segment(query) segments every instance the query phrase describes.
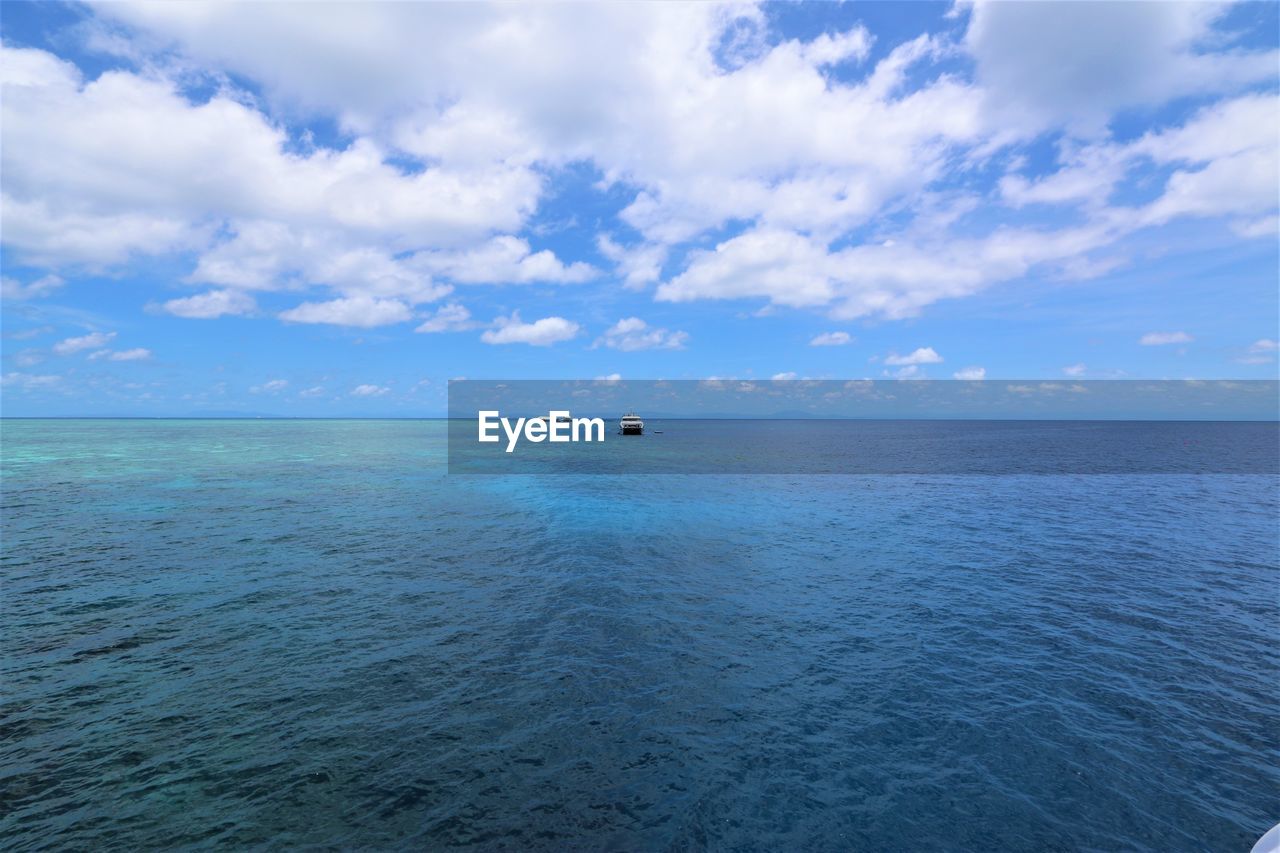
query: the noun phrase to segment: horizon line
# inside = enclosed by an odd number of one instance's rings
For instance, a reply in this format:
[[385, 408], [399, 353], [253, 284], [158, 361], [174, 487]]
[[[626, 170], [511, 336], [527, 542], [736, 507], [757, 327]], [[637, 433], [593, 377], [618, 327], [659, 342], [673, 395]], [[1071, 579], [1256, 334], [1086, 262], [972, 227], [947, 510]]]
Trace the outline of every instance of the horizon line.
[[[645, 416], [655, 421], [941, 421], [1004, 422], [1089, 422], [1112, 423], [1124, 422], [1147, 423], [1167, 422], [1172, 423], [1280, 423], [1280, 417], [1269, 418], [1103, 417], [940, 417], [927, 416], [907, 417], [846, 416], [782, 417], [739, 417], [717, 416], [690, 417], [680, 416]], [[238, 415], [207, 416], [187, 415], [0, 415], [0, 421], [78, 420], [145, 421], [175, 420], [190, 421], [417, 421], [477, 421], [475, 417], [423, 416], [272, 416]], [[607, 419], [616, 416], [587, 415], [583, 417], [603, 417]]]

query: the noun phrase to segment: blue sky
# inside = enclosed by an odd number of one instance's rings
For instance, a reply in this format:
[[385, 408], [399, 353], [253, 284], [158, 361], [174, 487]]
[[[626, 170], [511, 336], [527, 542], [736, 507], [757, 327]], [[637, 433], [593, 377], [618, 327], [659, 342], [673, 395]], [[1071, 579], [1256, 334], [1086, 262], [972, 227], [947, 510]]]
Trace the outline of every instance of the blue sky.
[[243, 412], [289, 415], [429, 415], [443, 412], [448, 378], [1122, 378], [1276, 378], [1277, 343], [1278, 5], [1156, 3], [530, 4], [3, 4], [3, 81], [3, 413], [7, 415], [190, 415]]

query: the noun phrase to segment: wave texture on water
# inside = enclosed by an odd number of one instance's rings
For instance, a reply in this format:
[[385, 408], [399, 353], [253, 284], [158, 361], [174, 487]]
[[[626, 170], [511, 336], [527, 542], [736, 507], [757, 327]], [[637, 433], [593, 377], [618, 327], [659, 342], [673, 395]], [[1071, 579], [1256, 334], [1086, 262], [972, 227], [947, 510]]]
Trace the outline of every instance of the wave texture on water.
[[445, 425], [410, 421], [3, 421], [3, 688], [0, 700], [0, 830], [11, 849], [205, 846], [476, 847], [483, 849], [1246, 849], [1280, 817], [1280, 728], [1275, 717], [1279, 483], [1273, 475], [445, 477]]

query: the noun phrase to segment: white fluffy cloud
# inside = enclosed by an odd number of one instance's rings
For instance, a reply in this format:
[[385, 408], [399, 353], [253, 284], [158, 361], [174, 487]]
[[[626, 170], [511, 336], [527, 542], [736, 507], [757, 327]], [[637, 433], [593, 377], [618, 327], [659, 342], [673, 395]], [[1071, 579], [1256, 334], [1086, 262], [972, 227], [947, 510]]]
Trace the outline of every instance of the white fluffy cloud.
[[289, 322], [309, 324], [328, 324], [355, 327], [368, 328], [405, 322], [413, 318], [412, 311], [408, 305], [396, 299], [382, 299], [360, 295], [340, 298], [323, 302], [306, 302], [280, 313], [278, 317]]
[[[763, 25], [757, 8], [709, 4], [453, 7], [394, 5], [335, 10], [323, 20], [287, 5], [259, 11], [213, 5], [165, 8], [149, 4], [119, 4], [99, 11], [175, 47], [197, 66], [232, 70], [262, 83], [274, 104], [332, 114], [360, 138], [348, 151], [287, 154], [284, 137], [257, 112], [224, 95], [194, 107], [164, 83], [117, 72], [86, 84], [50, 57], [43, 75], [31, 73], [32, 96], [50, 104], [33, 124], [51, 131], [88, 113], [124, 143], [124, 130], [107, 105], [132, 98], [134, 130], [144, 113], [173, 131], [152, 138], [148, 154], [164, 176], [146, 222], [176, 226], [174, 233], [143, 233], [98, 260], [193, 241], [191, 207], [228, 221], [232, 246], [202, 261], [194, 280], [226, 285], [291, 275], [277, 239], [258, 251], [239, 235], [266, 221], [287, 224], [294, 239], [329, 245], [336, 229], [349, 248], [364, 231], [401, 251], [424, 239], [439, 245], [522, 226], [543, 192], [532, 163], [555, 165], [589, 157], [612, 183], [622, 181], [640, 188], [623, 217], [650, 241], [623, 265], [629, 282], [652, 281], [669, 244], [732, 219], [758, 217], [774, 226], [836, 232], [867, 219], [888, 199], [923, 186], [945, 161], [947, 145], [977, 137], [979, 94], [950, 77], [940, 77], [908, 96], [897, 97], [910, 67], [945, 51], [928, 37], [900, 46], [860, 84], [834, 85], [825, 69], [866, 58], [871, 38], [862, 27], [745, 52], [728, 74], [716, 61], [721, 36], [736, 22]], [[513, 260], [513, 246], [470, 243], [470, 248], [423, 256], [423, 267], [452, 270], [461, 280], [583, 280], [591, 270], [534, 252]], [[143, 153], [126, 143], [65, 151], [73, 179], [87, 171], [137, 173]], [[415, 176], [386, 166], [384, 153], [395, 148], [440, 164]], [[135, 209], [134, 187], [114, 188], [111, 207]], [[25, 100], [13, 108], [20, 120], [37, 108]], [[206, 162], [211, 149], [221, 152], [216, 170]]]
[[529, 242], [512, 236], [498, 236], [486, 243], [465, 251], [424, 252], [414, 258], [415, 265], [459, 283], [482, 283], [493, 284], [542, 282], [547, 283], [577, 283], [587, 281], [596, 276], [598, 272], [588, 264], [581, 262], [565, 265], [550, 251], [531, 252]]
[[[337, 228], [353, 238], [363, 232], [390, 243], [407, 244], [422, 234], [435, 241], [449, 241], [503, 227], [518, 227], [533, 207], [539, 179], [517, 168], [474, 172], [431, 169], [407, 175], [385, 161], [385, 152], [370, 140], [359, 140], [344, 151], [318, 150], [308, 155], [290, 154], [286, 135], [262, 114], [225, 91], [200, 106], [187, 101], [169, 80], [114, 70], [86, 82], [75, 67], [39, 50], [5, 48], [5, 148], [6, 194], [20, 203], [46, 203], [52, 218], [73, 213], [102, 218], [120, 212], [133, 213], [159, 223], [187, 223], [203, 215], [258, 223], [262, 214], [274, 214], [290, 224]], [[120, 251], [153, 249], [146, 240], [123, 240], [115, 250], [89, 260], [108, 260]]]
[[843, 346], [851, 343], [854, 339], [846, 332], [840, 331], [822, 333], [814, 337], [810, 342], [810, 346]]
[[[494, 162], [475, 168], [430, 168], [408, 174], [387, 162], [388, 152], [369, 139], [359, 139], [344, 151], [292, 152], [286, 133], [226, 89], [200, 105], [186, 100], [172, 82], [160, 76], [110, 71], [89, 82], [72, 66], [40, 50], [3, 47], [4, 192], [5, 244], [25, 261], [57, 267], [70, 264], [110, 265], [134, 256], [186, 249], [201, 253], [190, 280], [246, 290], [320, 284], [350, 295], [395, 297], [415, 302], [438, 298], [449, 290], [398, 255], [475, 241], [495, 229], [518, 229], [535, 208], [542, 181], [530, 168]], [[535, 277], [555, 265], [546, 253], [533, 253], [526, 267]], [[197, 312], [215, 307], [196, 303]], [[218, 237], [218, 222], [229, 237]]]
[[1170, 332], [1152, 332], [1144, 334], [1139, 341], [1140, 344], [1146, 346], [1153, 346], [1190, 343], [1195, 339], [1189, 334], [1184, 331], [1172, 331]]
[[713, 251], [694, 251], [687, 270], [657, 288], [658, 300], [677, 302], [700, 298], [739, 298], [745, 296], [764, 296], [777, 304], [793, 306], [824, 305], [835, 296], [834, 265], [823, 245], [792, 232], [756, 230], [720, 243]]
[[862, 82], [837, 86], [825, 76], [810, 45], [787, 41], [730, 74], [713, 73], [709, 66], [685, 68], [686, 78], [674, 80], [673, 90], [661, 95], [670, 112], [648, 116], [671, 154], [665, 157], [627, 153], [613, 167], [643, 187], [622, 217], [654, 244], [678, 243], [732, 220], [752, 220], [768, 230], [812, 232], [831, 238], [869, 220], [888, 202], [917, 193], [943, 172], [949, 150], [978, 139], [982, 128], [980, 93], [952, 77], [937, 76], [908, 95], [899, 91], [910, 70], [946, 51], [939, 41], [924, 37], [895, 48]]
[[652, 327], [638, 317], [630, 317], [619, 320], [594, 342], [593, 347], [603, 346], [620, 350], [624, 352], [651, 349], [682, 349], [687, 341], [688, 335], [684, 332]]
[[93, 332], [85, 335], [67, 338], [54, 345], [53, 352], [59, 355], [71, 355], [86, 350], [101, 348], [107, 344], [116, 337], [116, 333]]
[[597, 238], [597, 246], [600, 252], [613, 263], [628, 288], [637, 289], [659, 280], [663, 266], [668, 256], [668, 247], [658, 244], [643, 244], [633, 247], [624, 247], [607, 234], [599, 234]]
[[900, 355], [892, 353], [885, 357], [883, 361], [886, 365], [893, 366], [920, 365], [943, 363], [943, 358], [931, 347], [921, 347], [906, 355]]
[[510, 316], [498, 318], [495, 322], [496, 328], [485, 331], [481, 336], [482, 341], [489, 344], [505, 344], [520, 343], [538, 346], [545, 346], [575, 338], [582, 330], [578, 324], [557, 316], [543, 318], [531, 323], [523, 323], [516, 312]]
[[722, 242], [713, 250], [692, 251], [687, 269], [656, 289], [657, 300], [678, 302], [703, 299], [766, 298], [771, 304], [792, 307], [824, 307], [838, 320], [878, 314], [893, 318], [912, 316], [934, 301], [970, 295], [993, 283], [1015, 279], [1039, 264], [1073, 261], [1113, 239], [1106, 225], [1088, 225], [1056, 231], [1002, 228], [983, 238], [955, 238], [925, 234], [831, 251], [824, 242], [793, 232], [755, 230]]
[[255, 221], [236, 223], [236, 236], [204, 253], [189, 279], [194, 282], [213, 284], [231, 288], [268, 290], [317, 284], [327, 286], [345, 295], [404, 299], [415, 304], [436, 299], [448, 293], [451, 288], [433, 282], [429, 274], [392, 255], [386, 248], [372, 246], [352, 246], [338, 231], [306, 229], [278, 222]]
[[362, 384], [355, 387], [351, 392], [352, 396], [363, 397], [374, 397], [383, 396], [390, 392], [391, 388], [384, 386], [379, 386], [375, 384]]
[[1088, 132], [1099, 132], [1115, 111], [1128, 107], [1157, 105], [1177, 96], [1233, 91], [1247, 84], [1274, 79], [1279, 55], [1274, 51], [1212, 51], [1222, 37], [1212, 31], [1213, 22], [1226, 11], [1226, 3], [1121, 2], [1096, 4], [1059, 0], [1031, 3], [979, 1], [972, 4], [965, 44], [976, 60], [978, 79], [989, 92], [999, 114], [1012, 123], [1033, 122], [1041, 127], [1063, 122]]
[[965, 367], [954, 373], [953, 377], [958, 380], [967, 380], [971, 381], [984, 380], [986, 376], [986, 371], [984, 367], [979, 366]]
[[472, 321], [470, 311], [464, 306], [457, 303], [449, 303], [440, 307], [420, 325], [414, 331], [420, 333], [432, 333], [462, 331], [473, 328], [477, 325]]
[[241, 291], [227, 290], [213, 290], [201, 294], [168, 300], [161, 307], [163, 311], [179, 317], [195, 319], [214, 319], [222, 316], [250, 314], [257, 309], [256, 303], [252, 296]]
[[[874, 315], [897, 319], [1043, 268], [1082, 277], [1110, 267], [1098, 254], [1133, 232], [1184, 217], [1226, 217], [1241, 235], [1275, 236], [1276, 99], [1246, 91], [1275, 82], [1277, 52], [1239, 49], [1220, 25], [1223, 5], [1171, 3], [979, 3], [959, 4], [964, 36], [924, 35], [896, 45], [870, 65], [872, 35], [857, 24], [807, 40], [773, 39], [764, 10], [752, 4], [373, 4], [328, 6], [323, 16], [296, 4], [116, 3], [95, 7], [96, 48], [121, 51], [143, 71], [109, 71], [93, 79], [43, 50], [2, 48], [5, 251], [48, 268], [121, 265], [134, 256], [191, 251], [197, 258], [186, 280], [216, 289], [163, 304], [172, 315], [204, 318], [255, 313], [251, 291], [297, 291], [303, 303], [279, 316], [289, 321], [371, 326], [407, 321], [460, 284], [586, 283], [604, 275], [590, 263], [537, 247], [538, 215], [555, 190], [557, 169], [585, 162], [601, 176], [596, 188], [624, 199], [619, 222], [595, 223], [595, 247], [627, 288], [653, 287], [660, 301], [755, 298], [777, 306], [821, 310], [838, 320]], [[1223, 98], [1186, 122], [1122, 144], [1107, 138], [1106, 125], [1120, 109], [1155, 107], [1186, 96]], [[1045, 131], [1063, 131], [1055, 173], [1012, 168], [991, 208], [970, 179]], [[341, 150], [314, 146], [282, 121], [331, 118], [348, 141]], [[1014, 227], [1028, 205], [1068, 205], [1084, 212], [1073, 225]], [[1114, 189], [1154, 165], [1152, 201], [1133, 208], [1111, 207]], [[184, 84], [215, 84], [212, 98], [191, 99]], [[993, 211], [974, 227], [954, 228], [970, 211]], [[443, 310], [419, 329], [454, 328]], [[253, 97], [227, 82], [238, 77], [253, 82]]]
[[[1276, 145], [1274, 128], [1280, 121], [1280, 103], [1274, 96], [1246, 95], [1202, 108], [1181, 126], [1148, 133], [1124, 146], [1106, 142], [1089, 145], [1064, 143], [1060, 152], [1061, 170], [1034, 181], [1014, 173], [1005, 177], [999, 186], [1006, 202], [1017, 207], [1033, 204], [1082, 204], [1112, 223], [1115, 237], [1137, 228], [1162, 224], [1180, 216], [1246, 216], [1239, 230], [1244, 237], [1273, 234], [1268, 213], [1276, 208], [1276, 195], [1271, 189], [1280, 179], [1280, 153]], [[1132, 170], [1147, 163], [1160, 167], [1174, 167], [1157, 199], [1142, 207], [1105, 209], [1113, 190]]]

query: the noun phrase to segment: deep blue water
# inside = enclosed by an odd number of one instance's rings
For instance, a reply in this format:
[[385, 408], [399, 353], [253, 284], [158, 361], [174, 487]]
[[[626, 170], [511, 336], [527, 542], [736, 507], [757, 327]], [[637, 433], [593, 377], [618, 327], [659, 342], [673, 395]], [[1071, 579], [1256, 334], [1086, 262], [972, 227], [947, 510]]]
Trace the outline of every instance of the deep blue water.
[[1182, 474], [1265, 473], [1280, 476], [1280, 423], [1257, 421], [861, 420], [645, 419], [645, 439], [620, 436], [612, 418], [613, 437], [596, 435], [589, 441], [533, 442], [518, 439], [514, 445], [502, 430], [495, 430], [497, 442], [479, 443], [476, 418], [453, 418], [448, 423], [448, 470], [450, 474], [906, 474]]
[[534, 849], [896, 850], [1245, 850], [1280, 817], [1280, 673], [1275, 642], [1280, 606], [1280, 483], [1275, 475], [733, 476], [446, 477], [444, 424], [416, 421], [4, 421], [0, 425], [3, 471], [3, 661], [0, 715], [0, 835], [9, 849], [205, 846]]

